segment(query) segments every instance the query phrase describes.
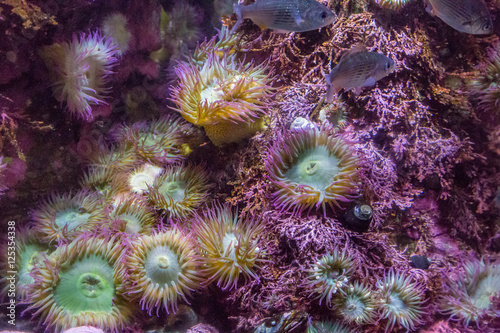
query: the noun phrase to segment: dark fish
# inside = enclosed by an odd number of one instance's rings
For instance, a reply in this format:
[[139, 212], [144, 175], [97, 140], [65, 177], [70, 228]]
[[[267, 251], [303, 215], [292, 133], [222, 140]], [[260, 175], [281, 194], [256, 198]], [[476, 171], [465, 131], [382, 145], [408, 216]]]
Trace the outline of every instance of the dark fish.
[[493, 33], [493, 26], [491, 16], [487, 8], [482, 0], [426, 0], [427, 5], [426, 9], [430, 14], [438, 17], [447, 24], [453, 28], [461, 32], [478, 35], [489, 34]]
[[314, 0], [257, 0], [253, 3], [248, 5], [234, 5], [234, 10], [238, 17], [235, 27], [239, 26], [243, 19], [249, 18], [263, 29], [268, 28], [272, 29], [276, 32], [301, 32], [319, 29], [334, 22], [337, 17], [329, 8]]
[[328, 89], [326, 99], [328, 103], [332, 102], [334, 94], [338, 93], [342, 89], [348, 91], [352, 89], [356, 94], [360, 93], [363, 87], [371, 86], [381, 79], [393, 72], [395, 68], [395, 62], [384, 55], [374, 52], [368, 52], [364, 46], [355, 46], [344, 54], [337, 65], [333, 68], [330, 74], [325, 76]]

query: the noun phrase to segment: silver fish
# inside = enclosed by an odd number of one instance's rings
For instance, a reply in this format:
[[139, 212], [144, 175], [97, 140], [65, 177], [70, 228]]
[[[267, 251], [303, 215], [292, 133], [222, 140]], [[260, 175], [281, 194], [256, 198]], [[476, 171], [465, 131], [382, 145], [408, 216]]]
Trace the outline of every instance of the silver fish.
[[248, 5], [241, 5], [235, 4], [233, 8], [238, 17], [235, 27], [239, 26], [243, 19], [249, 18], [263, 29], [268, 28], [272, 29], [276, 32], [301, 32], [315, 30], [327, 25], [331, 24], [335, 21], [336, 16], [329, 8], [314, 0], [257, 0], [253, 3]]
[[426, 9], [430, 14], [438, 17], [447, 24], [453, 28], [461, 32], [478, 35], [489, 34], [493, 33], [493, 27], [491, 15], [482, 0], [426, 0], [427, 5]]
[[352, 89], [356, 94], [360, 93], [363, 87], [371, 86], [381, 79], [393, 72], [395, 68], [395, 62], [384, 55], [374, 52], [369, 52], [362, 46], [356, 46], [344, 54], [337, 65], [333, 68], [330, 74], [325, 76], [328, 88], [326, 98], [327, 102], [332, 103], [334, 95], [342, 89], [348, 91]]

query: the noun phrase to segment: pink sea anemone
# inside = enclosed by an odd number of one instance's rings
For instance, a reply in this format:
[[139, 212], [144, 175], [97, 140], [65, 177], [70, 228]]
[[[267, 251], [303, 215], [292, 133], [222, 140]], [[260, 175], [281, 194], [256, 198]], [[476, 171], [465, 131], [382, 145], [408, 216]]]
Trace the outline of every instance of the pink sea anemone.
[[93, 118], [92, 111], [92, 105], [96, 105], [107, 104], [102, 98], [110, 91], [106, 85], [108, 81], [108, 76], [112, 73], [112, 69], [116, 62], [117, 46], [113, 39], [102, 36], [97, 32], [87, 35], [83, 32], [79, 36], [74, 33], [72, 43], [57, 44], [47, 47], [52, 49], [48, 53], [46, 48], [43, 52], [47, 63], [47, 58], [52, 54], [53, 58], [48, 66], [55, 70], [56, 74], [56, 81], [53, 86], [53, 91], [56, 99], [61, 102], [66, 102], [69, 112], [76, 117], [82, 119], [89, 120]]

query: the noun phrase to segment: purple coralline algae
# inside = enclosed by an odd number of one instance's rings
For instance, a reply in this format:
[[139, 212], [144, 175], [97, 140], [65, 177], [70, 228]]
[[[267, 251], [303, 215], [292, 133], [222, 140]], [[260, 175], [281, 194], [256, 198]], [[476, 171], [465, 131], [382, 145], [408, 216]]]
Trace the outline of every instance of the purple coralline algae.
[[[197, 318], [191, 331], [250, 332], [299, 332], [329, 330], [372, 333], [416, 331], [495, 332], [500, 328], [499, 308], [500, 196], [499, 36], [463, 34], [426, 13], [423, 2], [396, 0], [319, 2], [337, 15], [335, 22], [316, 30], [278, 34], [245, 21], [235, 28], [237, 18], [231, 6], [219, 17], [221, 1], [55, 1], [49, 5], [22, 0], [4, 0], [0, 6], [0, 207], [2, 243], [18, 242], [1, 250], [3, 277], [13, 251], [17, 251], [18, 305], [24, 315], [16, 319], [32, 331], [62, 331], [86, 324], [112, 332], [141, 332], [161, 330], [191, 312]], [[337, 92], [327, 104], [325, 75], [358, 43], [393, 60], [396, 70], [367, 89]], [[370, 208], [362, 227], [351, 226], [358, 207]], [[497, 18], [500, 7], [494, 0], [485, 1], [492, 16]], [[3, 298], [9, 298], [10, 281], [0, 280]], [[239, 5], [251, 5], [255, 0], [243, 0]]]

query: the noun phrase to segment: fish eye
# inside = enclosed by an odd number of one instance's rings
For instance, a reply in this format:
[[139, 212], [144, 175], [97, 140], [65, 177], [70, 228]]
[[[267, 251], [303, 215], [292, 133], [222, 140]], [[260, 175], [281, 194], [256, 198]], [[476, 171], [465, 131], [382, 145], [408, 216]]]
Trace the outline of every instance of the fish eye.
[[482, 28], [482, 29], [486, 31], [491, 29], [491, 27], [490, 23], [485, 23]]
[[391, 68], [392, 64], [389, 60], [386, 64], [386, 70], [389, 70]]
[[321, 18], [324, 19], [328, 16], [328, 13], [325, 11], [324, 10], [321, 14]]

